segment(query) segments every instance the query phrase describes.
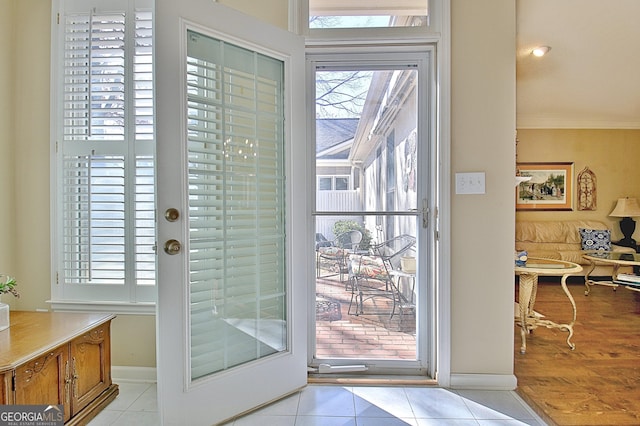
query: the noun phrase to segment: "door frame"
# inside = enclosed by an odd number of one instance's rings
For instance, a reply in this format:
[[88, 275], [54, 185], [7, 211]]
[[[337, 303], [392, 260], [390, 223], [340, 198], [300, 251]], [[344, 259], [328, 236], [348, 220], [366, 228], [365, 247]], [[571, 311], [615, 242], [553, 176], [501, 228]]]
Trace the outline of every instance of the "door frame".
[[[289, 0], [289, 24], [290, 30], [306, 36], [307, 52], [331, 51], [335, 46], [351, 46], [359, 40], [365, 45], [370, 45], [384, 41], [397, 46], [431, 43], [435, 45], [434, 63], [437, 85], [434, 102], [436, 117], [432, 130], [437, 144], [435, 155], [437, 167], [433, 171], [432, 182], [435, 208], [430, 213], [436, 258], [434, 274], [436, 321], [434, 332], [436, 344], [430, 349], [432, 365], [438, 385], [445, 387], [451, 387], [452, 327], [451, 303], [451, 204], [452, 200], [451, 159], [451, 96], [451, 64], [452, 60], [451, 25], [452, 17], [451, 0], [428, 0], [430, 13], [430, 30], [426, 32], [414, 32], [412, 27], [408, 31], [386, 28], [383, 35], [378, 31], [366, 31], [340, 29], [333, 31], [327, 29], [311, 34], [308, 30], [308, 0]], [[314, 94], [307, 83], [307, 99], [313, 99]], [[311, 157], [307, 166], [311, 168]]]

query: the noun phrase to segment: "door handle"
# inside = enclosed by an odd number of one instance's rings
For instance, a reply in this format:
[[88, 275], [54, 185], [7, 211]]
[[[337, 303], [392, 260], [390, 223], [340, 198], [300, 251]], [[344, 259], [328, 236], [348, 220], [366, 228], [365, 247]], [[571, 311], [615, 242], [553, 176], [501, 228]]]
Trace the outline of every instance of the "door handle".
[[427, 199], [423, 199], [422, 202], [422, 225], [424, 229], [428, 228], [429, 213], [430, 213], [427, 201]]
[[174, 239], [169, 239], [171, 240], [166, 241], [164, 245], [164, 250], [167, 254], [171, 255], [175, 255], [180, 253], [181, 251], [181, 243], [178, 241]]
[[416, 212], [422, 216], [422, 225], [424, 229], [428, 228], [429, 210], [428, 204], [426, 199], [422, 199], [422, 208], [420, 209], [409, 209], [409, 211]]

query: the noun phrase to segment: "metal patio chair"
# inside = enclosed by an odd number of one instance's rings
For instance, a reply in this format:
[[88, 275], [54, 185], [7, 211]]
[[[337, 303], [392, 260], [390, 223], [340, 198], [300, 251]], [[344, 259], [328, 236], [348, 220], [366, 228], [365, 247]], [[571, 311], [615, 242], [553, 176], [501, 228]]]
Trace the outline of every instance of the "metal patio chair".
[[[400, 291], [397, 281], [394, 277], [393, 271], [400, 271], [401, 257], [414, 248], [416, 241], [415, 237], [408, 235], [401, 235], [371, 247], [369, 254], [352, 254], [349, 258], [349, 283], [351, 290], [351, 298], [348, 313], [352, 315], [379, 314], [384, 312], [376, 302], [375, 298], [383, 298], [391, 302], [390, 319], [394, 316], [397, 308], [410, 302]], [[368, 301], [372, 302], [364, 305]]]
[[316, 277], [321, 279], [321, 266], [327, 266], [333, 273], [324, 277], [339, 275], [342, 282], [345, 274], [348, 272], [347, 262], [350, 254], [358, 252], [360, 243], [363, 237], [362, 232], [355, 230], [351, 230], [338, 235], [333, 241], [321, 241], [316, 243]]

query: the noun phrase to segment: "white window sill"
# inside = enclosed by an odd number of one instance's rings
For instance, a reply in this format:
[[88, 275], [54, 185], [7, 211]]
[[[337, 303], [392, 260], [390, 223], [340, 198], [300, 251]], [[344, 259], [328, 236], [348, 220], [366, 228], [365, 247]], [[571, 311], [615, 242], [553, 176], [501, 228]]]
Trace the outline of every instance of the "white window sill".
[[156, 315], [156, 306], [155, 302], [143, 302], [139, 303], [123, 302], [99, 302], [75, 301], [53, 300], [46, 301], [51, 305], [52, 311], [77, 312], [101, 312], [115, 314], [148, 315]]

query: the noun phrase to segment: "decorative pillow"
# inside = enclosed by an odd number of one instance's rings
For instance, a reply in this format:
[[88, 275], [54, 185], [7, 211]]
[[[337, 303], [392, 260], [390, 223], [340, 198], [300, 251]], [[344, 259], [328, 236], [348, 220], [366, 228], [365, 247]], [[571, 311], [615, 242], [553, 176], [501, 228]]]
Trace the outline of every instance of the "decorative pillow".
[[384, 279], [388, 278], [387, 272], [385, 268], [382, 260], [380, 257], [374, 256], [350, 255], [350, 260], [351, 266], [350, 273], [357, 276], [362, 277], [378, 279]]
[[332, 246], [328, 247], [320, 247], [319, 246], [318, 251], [322, 257], [333, 257], [340, 258], [344, 257], [345, 253], [344, 249]]
[[579, 232], [581, 237], [581, 246], [582, 250], [592, 250], [611, 251], [611, 234], [609, 230], [596, 230], [581, 228], [579, 228]]

